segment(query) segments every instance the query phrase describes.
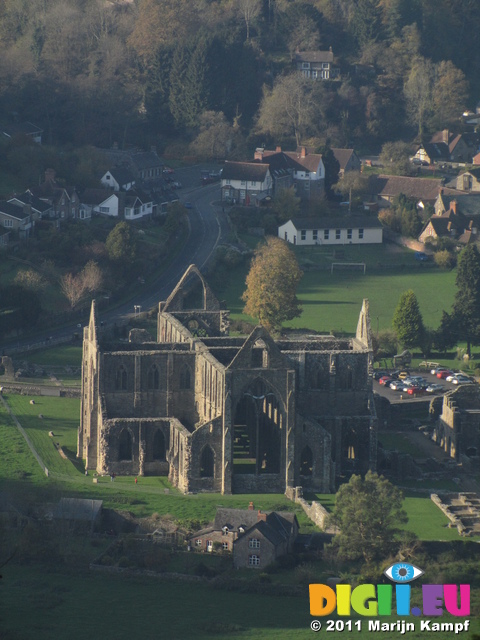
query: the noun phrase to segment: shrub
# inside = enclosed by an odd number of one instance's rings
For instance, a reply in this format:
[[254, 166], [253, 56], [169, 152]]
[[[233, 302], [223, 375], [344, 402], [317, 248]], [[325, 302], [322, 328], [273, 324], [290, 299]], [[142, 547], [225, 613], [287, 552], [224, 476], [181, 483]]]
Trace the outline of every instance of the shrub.
[[437, 251], [434, 256], [434, 260], [436, 265], [441, 268], [446, 269], [451, 269], [455, 267], [456, 263], [456, 256], [449, 251], [445, 249], [446, 250]]

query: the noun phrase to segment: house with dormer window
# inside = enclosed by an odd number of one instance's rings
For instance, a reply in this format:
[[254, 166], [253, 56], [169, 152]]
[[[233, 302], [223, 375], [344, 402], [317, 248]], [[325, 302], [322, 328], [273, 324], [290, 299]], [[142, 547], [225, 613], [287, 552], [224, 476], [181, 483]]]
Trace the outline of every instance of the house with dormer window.
[[271, 173], [268, 166], [253, 162], [236, 162], [226, 161], [222, 173], [222, 184], [221, 188], [222, 196], [222, 201], [234, 204], [251, 205], [258, 205], [265, 197], [273, 195], [273, 181]]

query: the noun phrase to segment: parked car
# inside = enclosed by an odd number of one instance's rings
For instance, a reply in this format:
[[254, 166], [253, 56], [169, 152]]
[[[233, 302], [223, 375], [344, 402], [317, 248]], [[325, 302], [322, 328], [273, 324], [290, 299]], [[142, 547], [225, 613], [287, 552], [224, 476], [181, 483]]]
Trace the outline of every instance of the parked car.
[[439, 372], [443, 371], [448, 370], [447, 367], [439, 366], [440, 367], [432, 368], [430, 372], [431, 374], [436, 376]]
[[394, 379], [392, 377], [388, 375], [383, 375], [379, 380], [379, 384], [381, 385], [385, 385], [387, 381], [390, 381]]
[[414, 396], [423, 394], [424, 392], [425, 394], [425, 388], [424, 388], [420, 386], [410, 386], [407, 391], [408, 395], [414, 395]]
[[403, 390], [405, 384], [403, 380], [392, 380], [390, 383], [390, 387], [392, 390], [399, 391]]
[[386, 371], [380, 370], [375, 370], [373, 374], [373, 378], [378, 381], [381, 377], [388, 375]]
[[400, 371], [399, 375], [398, 373], [398, 378], [402, 380], [410, 376], [410, 373], [406, 370], [402, 370], [404, 371]]
[[456, 385], [461, 384], [473, 384], [474, 382], [471, 378], [465, 375], [463, 375], [459, 374], [459, 375], [454, 376], [451, 381], [452, 383]]
[[450, 370], [446, 369], [444, 370], [442, 370], [437, 373], [436, 376], [439, 379], [446, 379], [448, 376], [453, 375], [454, 372]]
[[438, 383], [433, 383], [426, 387], [426, 392], [434, 394], [443, 392], [444, 388], [444, 386]]
[[453, 378], [454, 378], [458, 375], [462, 375], [462, 372], [456, 371], [458, 372], [454, 372], [445, 378], [446, 382], [452, 382]]

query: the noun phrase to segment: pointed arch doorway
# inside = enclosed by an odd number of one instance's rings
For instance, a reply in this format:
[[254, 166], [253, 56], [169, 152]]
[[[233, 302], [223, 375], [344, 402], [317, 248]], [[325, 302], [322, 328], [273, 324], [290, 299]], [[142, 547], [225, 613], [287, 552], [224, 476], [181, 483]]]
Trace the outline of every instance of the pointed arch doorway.
[[276, 394], [263, 380], [257, 379], [245, 390], [236, 407], [234, 425], [234, 440], [233, 473], [255, 475], [280, 473], [282, 432], [284, 417], [281, 403]]

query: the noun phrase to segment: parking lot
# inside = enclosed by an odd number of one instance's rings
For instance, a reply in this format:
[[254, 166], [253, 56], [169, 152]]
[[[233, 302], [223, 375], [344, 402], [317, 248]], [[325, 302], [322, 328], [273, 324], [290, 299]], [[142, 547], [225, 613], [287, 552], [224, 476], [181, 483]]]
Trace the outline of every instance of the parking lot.
[[[421, 376], [425, 381], [422, 386], [426, 386], [432, 384], [441, 384], [443, 389], [434, 393], [430, 393], [423, 390], [410, 396], [407, 391], [399, 390], [395, 390], [379, 383], [379, 381], [374, 379], [373, 388], [375, 392], [382, 396], [387, 398], [391, 402], [398, 402], [403, 401], [408, 398], [408, 400], [426, 399], [441, 395], [458, 387], [459, 386], [444, 379], [438, 379], [436, 375], [431, 374], [429, 370], [416, 370], [408, 369], [410, 376]], [[385, 370], [386, 375], [392, 375], [393, 371], [389, 371]], [[398, 377], [398, 375], [394, 375], [393, 378]]]

